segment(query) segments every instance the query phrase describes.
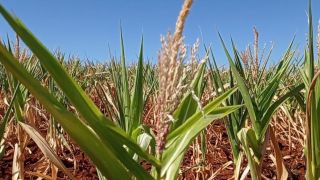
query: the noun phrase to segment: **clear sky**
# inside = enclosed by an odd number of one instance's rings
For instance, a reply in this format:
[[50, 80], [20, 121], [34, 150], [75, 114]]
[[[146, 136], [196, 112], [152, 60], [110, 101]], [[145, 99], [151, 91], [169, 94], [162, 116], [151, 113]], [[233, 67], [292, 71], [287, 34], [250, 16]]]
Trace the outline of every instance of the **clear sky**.
[[[0, 0], [1, 4], [5, 6], [8, 10], [18, 16], [37, 37], [51, 50], [59, 48], [67, 54], [72, 54], [95, 61], [105, 61], [110, 57], [108, 47], [111, 49], [112, 55], [119, 56], [120, 48], [119, 38], [120, 30], [120, 21], [123, 28], [126, 56], [131, 61], [136, 59], [139, 49], [140, 40], [143, 33], [145, 46], [144, 50], [146, 58], [156, 61], [158, 51], [160, 47], [160, 34], [165, 34], [169, 30], [174, 30], [175, 22], [183, 1], [177, 0], [79, 0]], [[188, 18], [184, 35], [189, 46], [199, 37], [201, 43], [211, 44], [219, 64], [227, 64], [217, 33], [219, 31], [227, 42], [231, 35], [239, 48], [244, 49], [253, 39], [252, 27], [256, 25], [260, 35], [260, 45], [274, 43], [273, 61], [277, 61], [296, 33], [296, 44], [301, 48], [306, 44], [307, 22], [307, 0], [215, 0], [195, 0]], [[15, 35], [1, 16], [0, 21], [0, 36], [5, 37], [8, 32], [11, 38]], [[314, 23], [316, 28], [320, 14], [320, 0], [313, 0]]]

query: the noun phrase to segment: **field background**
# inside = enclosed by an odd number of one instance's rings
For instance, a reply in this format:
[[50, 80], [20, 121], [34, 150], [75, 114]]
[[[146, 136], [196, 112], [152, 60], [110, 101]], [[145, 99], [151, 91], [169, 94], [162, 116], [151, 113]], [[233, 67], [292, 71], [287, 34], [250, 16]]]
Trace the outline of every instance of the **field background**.
[[[132, 53], [132, 48], [126, 46], [123, 30], [120, 28], [120, 41], [119, 56], [112, 56], [103, 63], [93, 60], [84, 60], [75, 55], [65, 54], [62, 50], [50, 51], [16, 18], [1, 5], [0, 12], [15, 32], [1, 39], [0, 53], [0, 179], [100, 179], [258, 179], [316, 179], [320, 177], [320, 129], [320, 105], [320, 83], [316, 81], [320, 73], [317, 68], [320, 61], [320, 24], [313, 24], [312, 7], [318, 8], [309, 1], [308, 12], [307, 43], [301, 47], [297, 42], [301, 37], [291, 37], [283, 51], [278, 51], [272, 44], [263, 46], [258, 29], [253, 26], [249, 45], [237, 44], [237, 38], [229, 40], [219, 33], [216, 41], [221, 52], [215, 53], [216, 46], [197, 40], [189, 46], [184, 34], [190, 34], [186, 23], [193, 1], [185, 0], [177, 19], [174, 31], [161, 36], [157, 60], [150, 60], [145, 52], [156, 47], [145, 48], [145, 35], [139, 38], [137, 52]], [[128, 53], [137, 54], [133, 61], [127, 57]], [[220, 61], [222, 54], [227, 61], [223, 67]]]

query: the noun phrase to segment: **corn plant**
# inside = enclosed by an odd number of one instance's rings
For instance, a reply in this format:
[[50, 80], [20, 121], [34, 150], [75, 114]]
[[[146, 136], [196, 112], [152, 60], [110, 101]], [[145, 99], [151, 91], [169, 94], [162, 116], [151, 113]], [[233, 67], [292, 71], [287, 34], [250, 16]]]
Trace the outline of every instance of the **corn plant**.
[[275, 72], [271, 74], [266, 83], [266, 87], [261, 87], [257, 86], [253, 91], [249, 89], [245, 79], [237, 67], [238, 59], [240, 59], [239, 53], [233, 45], [235, 60], [232, 59], [220, 35], [219, 35], [233, 74], [242, 96], [243, 100], [248, 112], [249, 118], [252, 124], [252, 127], [245, 127], [240, 129], [237, 133], [237, 137], [238, 137], [244, 152], [248, 159], [251, 176], [252, 179], [261, 179], [261, 172], [262, 158], [265, 151], [267, 141], [269, 137], [268, 136], [269, 126], [272, 115], [279, 106], [288, 98], [298, 92], [303, 88], [302, 84], [296, 86], [274, 101], [274, 97], [279, 87], [280, 82], [287, 70], [294, 53], [292, 50], [292, 42], [276, 68]]
[[312, 180], [320, 178], [320, 145], [319, 140], [320, 134], [319, 127], [320, 123], [319, 118], [320, 117], [319, 102], [318, 104], [320, 98], [319, 94], [320, 90], [320, 84], [317, 80], [319, 76], [319, 70], [317, 73], [317, 67], [319, 67], [320, 58], [318, 53], [318, 61], [315, 61], [313, 42], [313, 38], [312, 7], [311, 0], [309, 0], [308, 31], [309, 29], [308, 38], [308, 46], [305, 51], [304, 68], [300, 71], [304, 83], [307, 88], [304, 101], [306, 108], [306, 129], [305, 148], [306, 164], [307, 168], [306, 173], [306, 178]]
[[[104, 116], [84, 91], [66, 71], [60, 63], [32, 34], [18, 19], [12, 16], [0, 5], [0, 12], [10, 25], [39, 60], [42, 66], [52, 78], [74, 107], [78, 114], [75, 114], [67, 110], [50, 91], [42, 86], [39, 81], [32, 76], [21, 63], [15, 59], [5, 46], [0, 45], [0, 61], [6, 69], [15, 78], [25, 86], [28, 90], [47, 110], [69, 135], [91, 159], [97, 167], [103, 176], [109, 179], [131, 179], [134, 177], [138, 179], [170, 179], [176, 176], [184, 154], [193, 140], [202, 131], [212, 122], [229, 114], [236, 110], [242, 106], [231, 106], [221, 107], [222, 102], [232, 94], [236, 89], [231, 89], [214, 100], [200, 110], [186, 116], [182, 120], [181, 125], [169, 131], [164, 151], [160, 159], [150, 154], [139, 146], [136, 141], [132, 139], [128, 133]], [[156, 172], [154, 177], [141, 167], [141, 165], [133, 159], [131, 154], [127, 151], [128, 149], [141, 158], [149, 162], [154, 168]], [[129, 96], [126, 89], [125, 98], [126, 100], [123, 109], [126, 115], [130, 114], [130, 109], [128, 108], [130, 104]], [[139, 122], [139, 117], [132, 122], [127, 121], [126, 130], [137, 126], [133, 123]], [[174, 116], [189, 113], [184, 109], [178, 109]], [[132, 111], [140, 111], [141, 103], [139, 106], [132, 108]], [[133, 107], [140, 99], [132, 99]], [[201, 78], [201, 72], [196, 78]], [[123, 82], [127, 81], [124, 76]], [[27, 126], [22, 125], [27, 129]]]
[[[107, 109], [110, 118], [121, 128], [137, 143], [145, 150], [147, 149], [150, 143], [154, 143], [154, 139], [148, 127], [143, 125], [142, 121], [144, 109], [146, 98], [145, 90], [143, 89], [145, 84], [143, 74], [144, 70], [143, 61], [143, 40], [141, 43], [141, 47], [137, 65], [135, 69], [131, 68], [131, 69], [135, 70], [135, 74], [129, 75], [129, 69], [126, 65], [125, 58], [123, 36], [121, 32], [121, 61], [119, 65], [116, 61], [111, 61], [111, 65], [108, 70], [108, 71], [111, 76], [111, 83], [106, 82], [107, 86], [103, 86], [97, 79], [96, 84], [96, 88], [98, 93], [100, 97], [103, 101]], [[130, 80], [133, 78], [133, 86]], [[156, 147], [152, 146], [152, 150]], [[137, 159], [137, 156], [134, 157]], [[152, 152], [154, 153], [154, 149]]]
[[[122, 131], [116, 128], [117, 127], [104, 117], [93, 103], [85, 94], [81, 88], [70, 77], [61, 66], [61, 64], [35, 39], [31, 33], [27, 31], [21, 23], [15, 19], [1, 7], [2, 13], [7, 19], [20, 36], [39, 59], [42, 64], [47, 70], [66, 95], [78, 110], [81, 115], [81, 120], [77, 117], [68, 111], [36, 80], [8, 53], [7, 49], [2, 46], [1, 59], [14, 65], [8, 69], [16, 78], [23, 82], [33, 95], [39, 99], [47, 109], [64, 128], [68, 132], [70, 136], [74, 138], [84, 150], [93, 157], [93, 160], [102, 172], [108, 177], [129, 178], [131, 173], [127, 172], [128, 169], [134, 174], [140, 174], [139, 177], [151, 177], [139, 165], [130, 158], [123, 148], [123, 142], [128, 148], [137, 149], [137, 153], [143, 155], [157, 166], [158, 163], [156, 159], [149, 156]], [[98, 130], [95, 135], [92, 130], [88, 128], [87, 124]], [[113, 142], [113, 146], [109, 145], [110, 142]], [[88, 142], [96, 142], [88, 145]], [[115, 140], [116, 136], [120, 139]], [[106, 162], [112, 162], [112, 165]], [[21, 72], [19, 76], [17, 72]], [[110, 172], [114, 169], [113, 173]], [[95, 156], [91, 155], [98, 154]], [[120, 163], [121, 161], [125, 164]], [[127, 159], [125, 160], [126, 155]]]
[[[241, 129], [245, 127], [246, 120], [248, 111], [245, 107], [241, 107], [236, 111], [228, 115], [225, 119], [225, 123], [226, 129], [231, 146], [233, 157], [233, 162], [235, 166], [235, 170], [234, 173], [235, 179], [239, 179], [240, 171], [241, 164], [243, 155], [242, 154], [240, 146], [240, 142], [237, 136], [237, 134]], [[212, 63], [209, 63], [209, 67], [211, 74], [211, 81], [217, 95], [223, 94], [226, 90], [226, 85], [228, 85], [232, 88], [236, 87], [233, 76], [231, 70], [229, 70], [229, 84], [224, 84], [222, 76], [221, 78], [221, 73], [217, 65], [215, 58], [211, 49], [210, 50], [212, 59]], [[242, 96], [239, 90], [238, 90], [227, 99], [225, 103], [228, 105], [239, 105], [244, 104]], [[244, 70], [241, 64], [240, 59], [235, 58], [236, 67], [241, 76], [245, 78]], [[235, 52], [235, 48], [234, 49]]]
[[[118, 112], [116, 123], [123, 129], [131, 136], [134, 131], [141, 125], [143, 109], [144, 105], [143, 87], [144, 83], [143, 78], [143, 42], [141, 42], [141, 45], [138, 63], [135, 74], [134, 79], [134, 83], [132, 88], [133, 90], [131, 94], [130, 89], [130, 81], [125, 60], [124, 46], [122, 32], [121, 35], [121, 62], [120, 66], [115, 62], [113, 61], [111, 66], [109, 70], [111, 75], [113, 84], [107, 87], [114, 86], [115, 90], [113, 96], [115, 96], [113, 99], [113, 103], [117, 106], [116, 108]], [[109, 92], [113, 91], [109, 87]]]

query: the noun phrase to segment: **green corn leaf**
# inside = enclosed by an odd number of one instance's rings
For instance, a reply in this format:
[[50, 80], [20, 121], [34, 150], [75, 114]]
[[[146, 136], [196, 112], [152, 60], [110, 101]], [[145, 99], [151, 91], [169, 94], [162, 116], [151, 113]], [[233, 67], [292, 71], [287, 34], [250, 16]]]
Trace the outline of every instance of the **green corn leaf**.
[[219, 35], [220, 39], [224, 49], [226, 55], [230, 65], [232, 72], [233, 73], [238, 85], [240, 91], [243, 97], [244, 102], [248, 110], [248, 113], [253, 123], [254, 128], [258, 130], [259, 128], [260, 130], [260, 126], [257, 121], [256, 123], [257, 115], [255, 108], [256, 106], [249, 93], [248, 87], [246, 85], [243, 78], [238, 71], [236, 66], [233, 61], [228, 51], [222, 38], [220, 34]]
[[203, 112], [199, 111], [200, 112], [197, 112], [185, 121], [185, 123], [184, 123], [176, 129], [170, 132], [167, 137], [167, 145], [170, 145], [170, 142], [175, 139], [182, 134], [182, 133], [188, 131], [190, 127], [191, 126], [198, 121], [198, 119], [202, 117], [203, 114], [202, 113], [206, 114], [205, 115], [209, 113], [222, 104], [222, 102], [238, 89], [234, 88], [227, 91], [226, 92], [209, 103], [203, 108]]
[[[320, 92], [319, 78], [318, 73], [316, 77], [315, 76], [315, 72], [317, 68], [314, 61], [315, 60], [314, 56], [313, 37], [313, 30], [312, 7], [312, 2], [313, 1], [309, 0], [308, 29], [309, 27], [308, 38], [308, 48], [305, 52], [304, 72], [301, 73], [305, 84], [307, 88], [307, 92], [305, 93], [305, 97], [307, 117], [306, 128], [307, 126], [306, 133], [305, 151], [306, 159], [306, 179], [310, 180], [319, 179], [320, 177], [320, 142], [319, 144], [320, 131], [319, 127], [320, 123], [319, 119], [320, 115], [319, 111], [320, 103], [320, 99], [319, 92]], [[317, 78], [315, 84], [313, 80], [315, 78]]]
[[268, 53], [267, 58], [265, 60], [263, 65], [262, 66], [262, 70], [260, 72], [257, 84], [260, 84], [263, 78], [266, 71], [266, 68], [271, 56], [273, 49], [274, 48], [271, 48]]
[[[194, 138], [203, 130], [204, 130], [206, 126], [210, 124], [214, 119], [221, 118], [237, 109], [242, 106], [229, 107], [231, 108], [225, 107], [219, 108], [222, 102], [238, 89], [234, 88], [229, 90], [220, 96], [215, 99], [204, 107], [203, 110], [196, 113], [186, 120], [186, 122], [173, 131], [168, 134], [166, 146], [165, 150], [163, 154], [163, 162], [161, 176], [165, 174], [167, 170], [170, 171], [169, 168], [178, 169], [178, 167], [171, 166], [175, 160], [180, 159], [179, 157], [183, 156], [185, 150], [189, 144], [192, 140]], [[179, 147], [179, 150], [175, 148], [175, 147]], [[225, 112], [219, 112], [223, 110]], [[203, 120], [207, 118], [209, 120]], [[174, 164], [180, 164], [179, 162]], [[180, 144], [178, 143], [183, 142]]]
[[[196, 101], [193, 98], [191, 93], [188, 93], [184, 98], [176, 110], [173, 115], [176, 120], [171, 129], [171, 131], [175, 130], [176, 129], [182, 124], [198, 110], [198, 105]], [[203, 83], [205, 68], [205, 66], [206, 62], [203, 62], [200, 66], [198, 71], [195, 76], [191, 84], [191, 86], [197, 96], [200, 97], [202, 96], [203, 90], [201, 87]], [[179, 155], [174, 163], [170, 165], [166, 174], [166, 179], [176, 179], [177, 177], [177, 173], [180, 167], [181, 162], [183, 158], [183, 153], [180, 154], [182, 155]]]
[[132, 130], [137, 128], [141, 123], [142, 116], [144, 104], [143, 97], [143, 69], [143, 39], [142, 37], [140, 52], [138, 64], [136, 71], [135, 79], [133, 96], [131, 97], [130, 116], [130, 121], [129, 123], [131, 124], [129, 130], [130, 133]]
[[[255, 133], [252, 129], [246, 128], [242, 128], [238, 133], [237, 135], [242, 145], [243, 145], [244, 151], [247, 157], [249, 163], [251, 176], [253, 180], [258, 180], [261, 175], [259, 172], [257, 164], [256, 158], [252, 152], [252, 146], [251, 148], [250, 144], [256, 144], [253, 142], [256, 137], [255, 138]], [[252, 136], [250, 137], [247, 136]]]
[[308, 39], [308, 53], [306, 53], [307, 57], [306, 62], [305, 60], [306, 73], [310, 83], [311, 81], [314, 76], [314, 58], [313, 35], [313, 27], [312, 10], [312, 5], [311, 0], [309, 0], [309, 4], [308, 19]]
[[[130, 177], [128, 173], [124, 167], [119, 162], [117, 158], [113, 155], [112, 151], [109, 147], [102, 143], [100, 139], [84, 124], [76, 118], [73, 114], [68, 111], [44, 88], [40, 84], [37, 80], [36, 80], [27, 72], [2, 45], [0, 45], [0, 61], [10, 73], [24, 85], [44, 106], [55, 118], [64, 128], [72, 138], [76, 141], [83, 151], [87, 153], [91, 158], [96, 165], [104, 174], [107, 177], [113, 178], [120, 177], [127, 179]], [[108, 163], [108, 162], [112, 162], [112, 165]]]
[[[122, 105], [124, 109], [125, 123], [126, 127], [126, 131], [130, 133], [130, 124], [133, 122], [130, 122], [130, 98], [128, 81], [127, 68], [126, 69], [125, 59], [124, 44], [122, 30], [121, 28], [121, 36], [120, 40], [121, 46], [121, 58], [120, 56], [121, 62], [121, 91], [119, 91], [123, 94], [121, 94], [123, 102], [122, 102], [123, 104]], [[142, 58], [141, 56], [140, 58]]]
[[233, 52], [235, 57], [235, 65], [237, 69], [237, 70], [241, 76], [241, 77], [245, 78], [245, 74], [244, 70], [242, 66], [242, 64], [240, 60], [239, 54], [236, 48], [234, 41], [231, 39]]
[[[246, 120], [247, 113], [247, 109], [243, 110], [243, 108], [238, 108], [240, 109], [235, 112], [230, 114], [225, 122], [226, 129], [230, 143], [231, 143], [232, 151], [235, 160], [239, 158], [240, 148], [239, 143], [236, 133], [243, 127]], [[212, 79], [214, 79], [213, 84], [214, 85], [216, 90], [221, 89], [223, 93], [225, 90], [223, 86], [222, 79], [217, 66], [215, 58], [214, 59], [213, 54], [211, 51], [214, 66], [213, 68], [210, 64], [210, 69], [212, 73]], [[243, 104], [243, 100], [240, 92], [238, 91], [237, 91], [231, 95], [231, 97], [226, 100], [226, 104], [229, 105], [238, 105]], [[230, 88], [235, 87], [232, 72], [230, 69], [229, 73], [230, 81]], [[236, 58], [237, 67], [239, 72], [243, 72], [241, 63], [240, 62], [239, 58]], [[232, 41], [234, 53], [237, 54], [237, 52], [234, 44]], [[241, 73], [243, 77], [244, 77], [244, 73]], [[215, 91], [219, 94], [221, 93], [217, 91]], [[235, 56], [238, 57], [238, 55]]]
[[261, 151], [260, 147], [262, 147], [258, 144], [260, 143], [257, 138], [256, 139], [255, 132], [252, 130], [254, 129], [249, 128], [248, 130], [247, 128], [246, 135], [247, 145], [251, 148], [254, 154], [254, 156], [259, 158], [260, 160], [261, 155]]
[[39, 59], [41, 63], [48, 71], [52, 77], [60, 87], [61, 89], [70, 100], [75, 107], [83, 118], [97, 134], [101, 140], [105, 143], [110, 145], [114, 150], [117, 156], [124, 164], [128, 164], [125, 158], [120, 153], [123, 149], [123, 144], [129, 148], [140, 156], [156, 166], [160, 166], [158, 160], [152, 156], [149, 155], [138, 146], [123, 130], [119, 128], [104, 116], [89, 97], [85, 93], [77, 83], [68, 75], [66, 71], [53, 55], [32, 35], [17, 18], [12, 17], [0, 4], [0, 12], [12, 27], [25, 43]]
[[[191, 92], [188, 92], [181, 102], [173, 114], [174, 119], [176, 120], [173, 125], [171, 129], [171, 131], [175, 130], [193, 114], [197, 111], [198, 107], [198, 103], [193, 99]], [[195, 76], [191, 84], [191, 87], [194, 92], [198, 97], [202, 97], [203, 90], [201, 87], [203, 83], [204, 78], [205, 66], [206, 62], [203, 62], [200, 66], [198, 71]]]
[[271, 120], [271, 117], [272, 115], [279, 106], [286, 100], [290, 97], [291, 97], [298, 93], [304, 88], [304, 84], [300, 84], [295, 87], [289, 90], [286, 94], [282, 96], [271, 105], [266, 111], [261, 121], [262, 121], [262, 126], [263, 128], [260, 134], [261, 136], [259, 137], [261, 141], [263, 137], [267, 130], [269, 124]]
[[[233, 112], [243, 106], [239, 105], [241, 106], [232, 106], [222, 107], [216, 108], [211, 111], [203, 116], [193, 116], [189, 118], [192, 123], [193, 124], [189, 124], [188, 129], [187, 129], [181, 133], [179, 135], [168, 147], [166, 144], [166, 147], [163, 153], [163, 162], [161, 172], [161, 176], [165, 176], [166, 172], [171, 165], [175, 160], [176, 162], [177, 158], [184, 154], [187, 149], [192, 141], [196, 138], [198, 134], [202, 131], [210, 124], [215, 120], [218, 119], [222, 118]], [[188, 119], [187, 122], [189, 121]]]
[[166, 173], [165, 180], [174, 180], [178, 179], [178, 174], [180, 167], [181, 164], [183, 160], [184, 156], [185, 155], [181, 153], [176, 159], [168, 168], [168, 170], [164, 173]]
[[298, 103], [300, 108], [301, 108], [303, 112], [306, 112], [306, 106], [304, 101], [305, 99], [303, 94], [301, 93], [303, 92], [297, 92], [294, 96]]
[[107, 180], [102, 174], [99, 169], [96, 168], [98, 177], [99, 180]]
[[260, 111], [263, 112], [267, 111], [266, 110], [270, 105], [274, 96], [278, 89], [280, 82], [280, 81], [287, 71], [288, 68], [290, 63], [293, 56], [293, 52], [291, 55], [291, 48], [293, 43], [293, 39], [281, 62], [278, 67], [276, 74], [267, 82], [267, 86], [262, 92], [260, 95], [259, 99], [261, 99], [257, 102], [259, 102]]
[[221, 89], [223, 93], [224, 91], [225, 93], [225, 90], [223, 84], [222, 78], [214, 56], [211, 47], [210, 50], [213, 63], [213, 67], [210, 62], [209, 60], [209, 66], [212, 73], [212, 77], [211, 75], [213, 82], [214, 80], [214, 87], [216, 91], [217, 95], [219, 95], [222, 93], [218, 90]]

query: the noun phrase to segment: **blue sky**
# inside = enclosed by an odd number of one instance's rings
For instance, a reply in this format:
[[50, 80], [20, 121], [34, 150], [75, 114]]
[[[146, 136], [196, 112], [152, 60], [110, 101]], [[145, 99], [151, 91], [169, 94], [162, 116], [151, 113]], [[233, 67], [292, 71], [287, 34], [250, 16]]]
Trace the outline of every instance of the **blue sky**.
[[[108, 48], [109, 46], [113, 55], [119, 56], [119, 47], [120, 21], [123, 28], [126, 55], [128, 60], [135, 60], [138, 54], [141, 36], [143, 33], [145, 58], [156, 61], [158, 51], [160, 47], [160, 34], [166, 34], [168, 30], [174, 31], [175, 22], [183, 1], [179, 0], [97, 0], [56, 0], [52, 1], [30, 0], [0, 0], [1, 4], [5, 6], [8, 10], [18, 16], [37, 37], [51, 50], [59, 48], [67, 54], [76, 55], [83, 59], [87, 58], [94, 61], [106, 61], [110, 56]], [[195, 0], [186, 24], [184, 33], [187, 45], [191, 45], [199, 37], [201, 43], [210, 44], [220, 65], [227, 63], [217, 34], [218, 30], [227, 42], [232, 35], [239, 49], [244, 49], [253, 39], [252, 27], [256, 25], [260, 35], [260, 45], [274, 43], [273, 61], [277, 61], [296, 33], [296, 44], [301, 48], [306, 44], [307, 22], [307, 0], [247, 0], [243, 1], [235, 0], [216, 1], [210, 0]], [[11, 29], [4, 20], [0, 17], [0, 36], [4, 38], [8, 32], [11, 38], [15, 37]], [[314, 22], [316, 27], [320, 14], [320, 0], [314, 0], [313, 4], [314, 14]]]

